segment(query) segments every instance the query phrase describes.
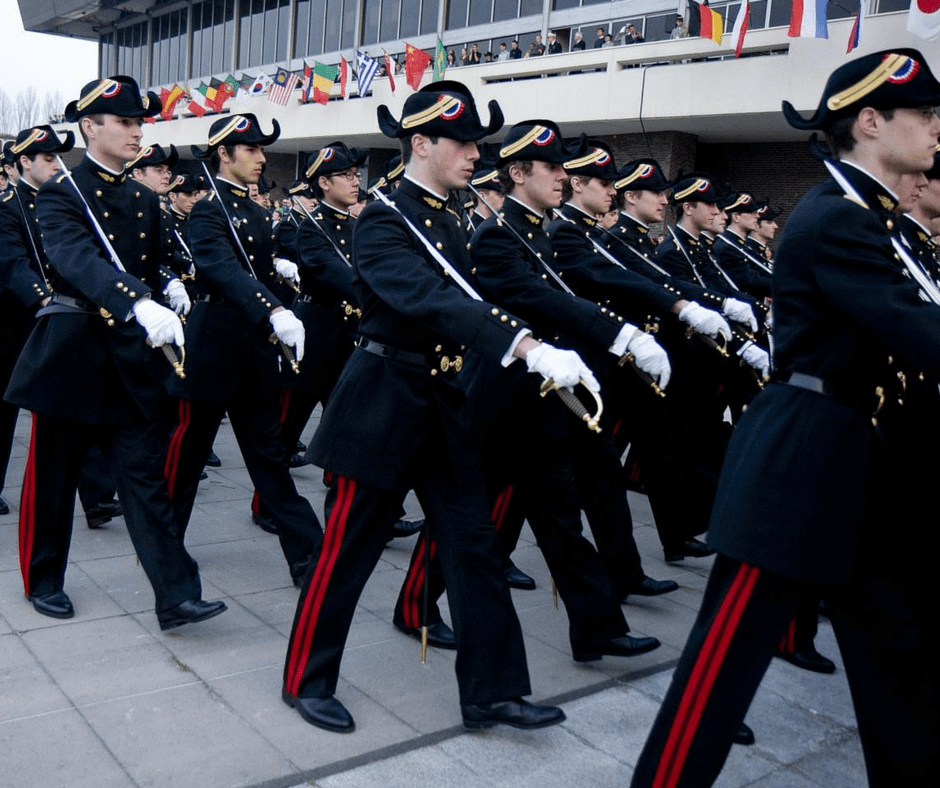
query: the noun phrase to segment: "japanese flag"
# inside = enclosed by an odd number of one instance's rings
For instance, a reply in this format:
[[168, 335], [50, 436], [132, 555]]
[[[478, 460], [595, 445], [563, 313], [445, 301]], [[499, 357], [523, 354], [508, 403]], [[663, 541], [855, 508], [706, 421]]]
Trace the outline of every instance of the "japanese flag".
[[907, 30], [916, 35], [929, 40], [935, 40], [940, 34], [940, 0], [911, 0]]

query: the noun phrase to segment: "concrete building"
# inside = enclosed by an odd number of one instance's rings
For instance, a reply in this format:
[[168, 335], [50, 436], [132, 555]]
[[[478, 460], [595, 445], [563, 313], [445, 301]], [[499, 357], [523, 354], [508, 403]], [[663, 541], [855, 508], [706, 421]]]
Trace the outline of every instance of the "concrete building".
[[[822, 169], [806, 153], [805, 136], [787, 127], [778, 108], [784, 97], [806, 112], [814, 108], [827, 75], [848, 57], [889, 46], [916, 46], [931, 57], [929, 44], [906, 33], [907, 0], [862, 0], [870, 11], [861, 47], [851, 56], [844, 54], [854, 12], [830, 2], [829, 40], [788, 38], [791, 0], [759, 0], [751, 3], [751, 22], [742, 57], [735, 61], [730, 34], [739, 5], [718, 0], [711, 6], [725, 16], [726, 38], [720, 47], [702, 38], [668, 39], [676, 17], [676, 0], [202, 0], [18, 0], [26, 29], [98, 40], [100, 74], [129, 74], [153, 89], [243, 75], [273, 74], [279, 66], [301, 73], [305, 62], [337, 63], [342, 55], [355, 68], [357, 50], [401, 56], [407, 42], [432, 53], [439, 35], [446, 49], [460, 50], [477, 42], [480, 52], [498, 51], [499, 43], [517, 40], [525, 53], [536, 36], [554, 32], [563, 45], [564, 54], [455, 68], [447, 73], [471, 87], [481, 107], [497, 98], [509, 124], [531, 117], [552, 117], [567, 134], [584, 132], [611, 143], [619, 161], [653, 154], [672, 176], [680, 170], [703, 169], [736, 187], [749, 189], [787, 209], [808, 186], [822, 178]], [[397, 113], [410, 91], [401, 74], [393, 95], [387, 77], [376, 78], [367, 96], [359, 96], [353, 74], [344, 101], [336, 84], [330, 104], [301, 103], [298, 90], [285, 108], [270, 103], [265, 96], [229, 100], [224, 111], [256, 113], [266, 127], [275, 116], [283, 128], [281, 139], [272, 147], [268, 175], [282, 185], [294, 178], [308, 152], [336, 139], [370, 148], [373, 173], [395, 151], [377, 129], [375, 108], [384, 102]], [[180, 108], [173, 122], [159, 122], [146, 130], [145, 141], [173, 143], [187, 152], [189, 143], [203, 143], [214, 117], [191, 117]], [[646, 43], [594, 49], [598, 28], [615, 35], [629, 21], [645, 34]], [[587, 43], [585, 51], [567, 51], [578, 31]]]

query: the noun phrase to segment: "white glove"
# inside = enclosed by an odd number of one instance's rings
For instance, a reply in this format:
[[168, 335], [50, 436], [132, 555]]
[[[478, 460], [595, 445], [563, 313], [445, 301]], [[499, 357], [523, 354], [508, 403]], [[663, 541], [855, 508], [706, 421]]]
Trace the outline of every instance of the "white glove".
[[632, 354], [637, 368], [647, 373], [657, 380], [660, 388], [665, 389], [671, 377], [671, 366], [666, 352], [656, 341], [653, 336], [645, 332], [639, 332], [628, 341], [626, 350]]
[[164, 293], [168, 301], [170, 306], [177, 315], [188, 315], [191, 308], [191, 302], [185, 287], [178, 278], [173, 278], [164, 289]]
[[171, 310], [158, 304], [149, 298], [140, 298], [131, 309], [135, 318], [144, 330], [150, 343], [156, 348], [166, 344], [173, 343], [180, 347], [184, 345], [184, 334], [182, 325], [177, 315]]
[[295, 348], [295, 356], [298, 363], [303, 359], [305, 338], [305, 330], [302, 322], [288, 309], [270, 314], [270, 321], [276, 337], [286, 345]]
[[758, 332], [758, 324], [751, 306], [745, 302], [730, 297], [726, 298], [722, 306], [724, 314], [733, 321], [748, 325], [752, 332]]
[[769, 374], [770, 366], [770, 358], [768, 353], [752, 342], [747, 342], [739, 349], [737, 354], [750, 366], [760, 372], [764, 378]]
[[688, 303], [678, 314], [678, 318], [700, 333], [718, 339], [719, 332], [728, 342], [732, 337], [730, 326], [718, 312], [701, 307], [698, 303], [693, 301]]
[[300, 284], [298, 264], [284, 258], [274, 258], [274, 267], [277, 274], [285, 280], [294, 282], [296, 284]]
[[572, 390], [581, 380], [588, 389], [594, 392], [600, 392], [600, 386], [593, 373], [585, 364], [577, 352], [569, 350], [562, 350], [544, 342], [528, 352], [525, 357], [528, 371], [538, 373], [553, 380], [556, 385]]

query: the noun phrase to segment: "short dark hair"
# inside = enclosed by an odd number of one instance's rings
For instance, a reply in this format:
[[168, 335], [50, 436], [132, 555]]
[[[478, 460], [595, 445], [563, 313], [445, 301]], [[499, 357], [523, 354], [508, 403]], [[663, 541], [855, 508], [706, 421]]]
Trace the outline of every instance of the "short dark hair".
[[85, 117], [79, 119], [78, 124], [80, 134], [87, 147], [88, 139], [82, 125], [81, 121], [85, 118], [91, 119], [96, 126], [104, 126], [104, 114], [97, 113], [84, 116]]
[[[407, 166], [410, 161], [412, 154], [411, 140], [414, 134], [411, 134], [400, 139], [401, 151], [401, 160], [403, 165]], [[433, 145], [437, 144], [440, 138], [437, 136], [423, 135], [427, 136]], [[415, 132], [416, 134], [422, 132]]]
[[37, 154], [23, 154], [15, 158], [15, 166], [17, 170], [22, 177], [23, 173], [23, 167], [21, 161], [22, 155], [25, 155], [30, 162], [34, 162], [36, 158]]
[[501, 166], [497, 171], [499, 181], [503, 193], [507, 195], [511, 193], [515, 185], [509, 174], [509, 168], [514, 164], [518, 164], [524, 174], [528, 174], [532, 172], [533, 168], [533, 160], [517, 160]]
[[[838, 159], [841, 154], [853, 152], [857, 141], [851, 131], [858, 114], [838, 119], [825, 133], [826, 141], [833, 155]], [[878, 110], [887, 121], [892, 120], [895, 113], [893, 108], [889, 109]]]

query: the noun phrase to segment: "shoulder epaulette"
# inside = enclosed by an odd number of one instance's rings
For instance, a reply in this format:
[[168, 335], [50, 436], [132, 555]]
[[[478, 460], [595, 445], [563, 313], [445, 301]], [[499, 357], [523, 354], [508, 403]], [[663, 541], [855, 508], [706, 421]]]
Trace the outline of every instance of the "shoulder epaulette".
[[2, 201], [5, 203], [10, 201], [15, 196], [14, 192], [10, 191], [7, 195], [4, 196]]
[[56, 183], [60, 183], [64, 180], [65, 180], [67, 176], [66, 174], [62, 174], [56, 179]]

